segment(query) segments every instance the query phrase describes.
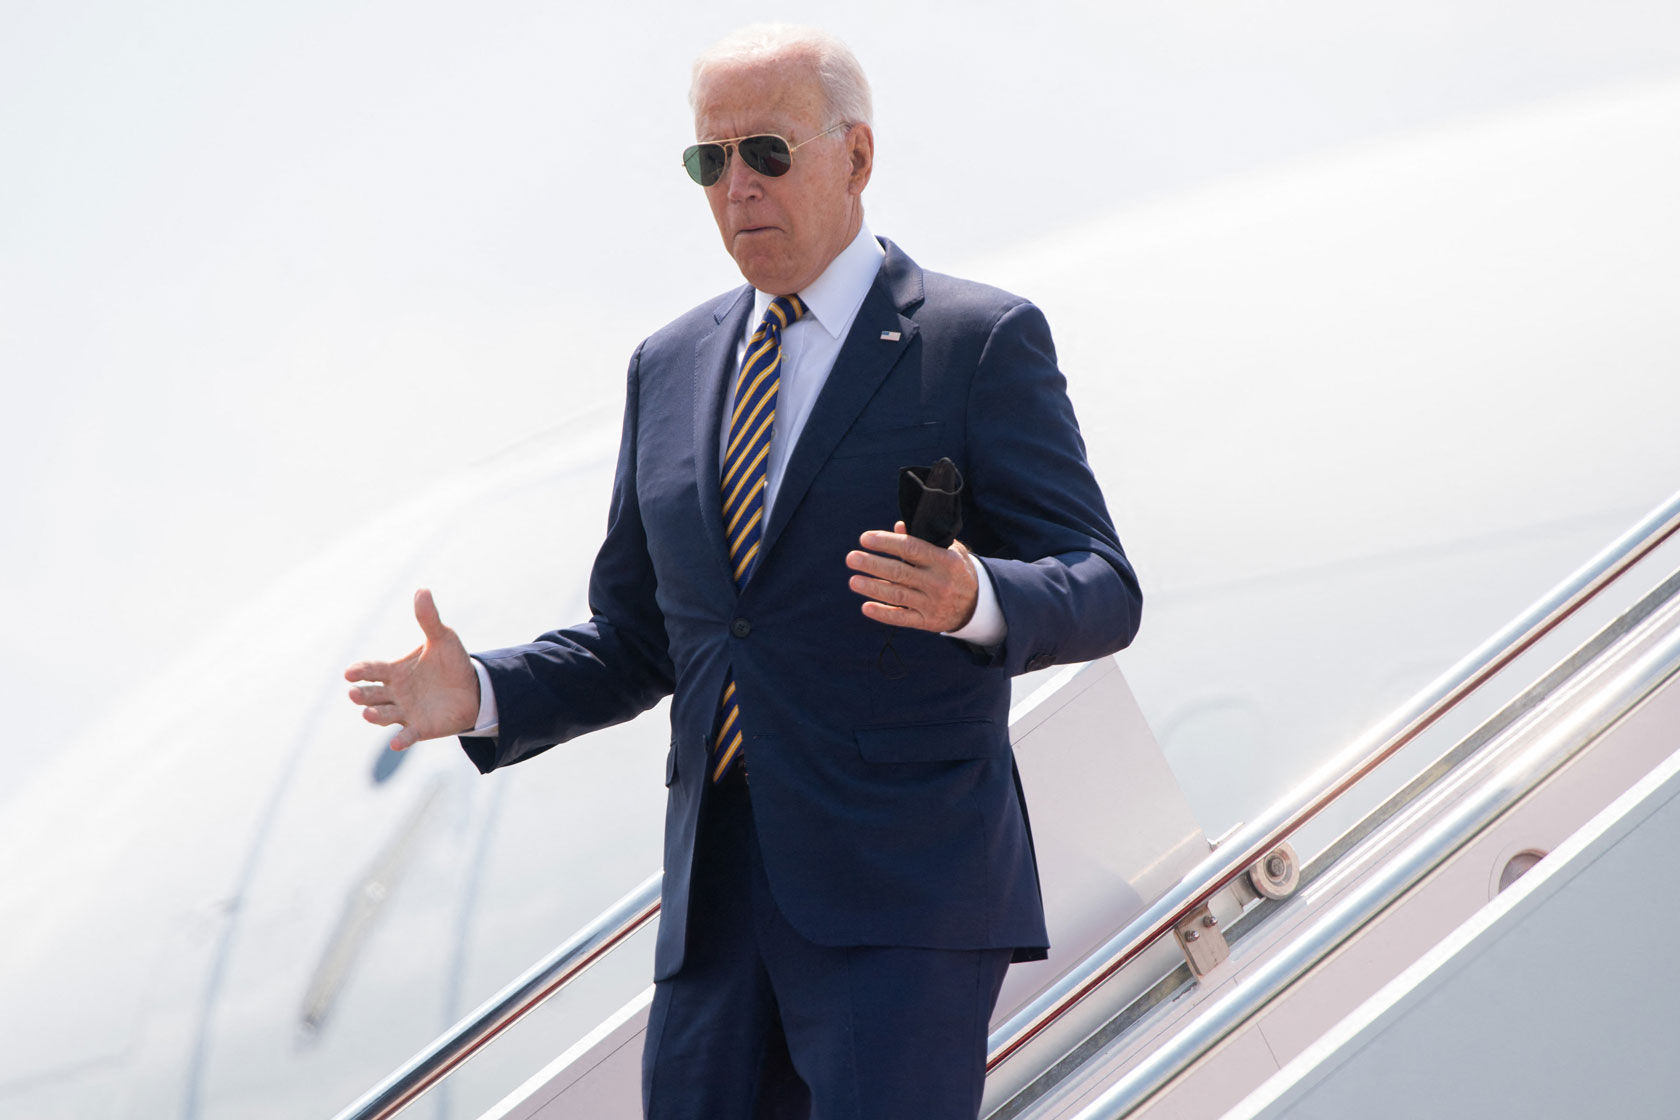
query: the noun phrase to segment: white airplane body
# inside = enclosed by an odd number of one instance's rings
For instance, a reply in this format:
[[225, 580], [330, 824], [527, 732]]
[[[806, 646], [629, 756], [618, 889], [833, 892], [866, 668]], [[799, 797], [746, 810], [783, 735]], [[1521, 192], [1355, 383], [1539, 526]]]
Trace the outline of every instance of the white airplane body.
[[[1094, 223], [971, 274], [1036, 299], [1048, 312], [1094, 464], [1146, 592], [1142, 635], [1120, 663], [1209, 835], [1243, 819], [1495, 628], [1669, 492], [1680, 478], [1680, 252], [1680, 85], [1661, 83], [1524, 111], [1275, 170]], [[471, 647], [496, 647], [588, 615], [583, 590], [606, 510], [619, 417], [598, 408], [471, 470], [297, 570], [151, 682], [143, 698], [54, 759], [0, 815], [0, 1117], [290, 1117], [333, 1113], [658, 867], [664, 708], [485, 779], [446, 741], [391, 755], [343, 697], [342, 666], [413, 646], [411, 589], [425, 584]], [[418, 1106], [418, 1115], [475, 1116], [645, 983], [650, 949], [621, 954]]]

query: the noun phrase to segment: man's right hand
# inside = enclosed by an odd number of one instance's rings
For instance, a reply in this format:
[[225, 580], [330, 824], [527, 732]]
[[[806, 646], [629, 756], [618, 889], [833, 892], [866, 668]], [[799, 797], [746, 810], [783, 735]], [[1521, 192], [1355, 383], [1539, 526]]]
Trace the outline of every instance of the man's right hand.
[[414, 598], [415, 615], [425, 639], [422, 645], [401, 659], [393, 662], [363, 661], [350, 666], [344, 674], [348, 681], [374, 682], [349, 689], [349, 699], [363, 707], [363, 719], [380, 726], [401, 725], [389, 744], [392, 750], [402, 750], [422, 740], [469, 733], [477, 722], [480, 702], [478, 677], [470, 658], [455, 632], [442, 624], [429, 589], [419, 589]]

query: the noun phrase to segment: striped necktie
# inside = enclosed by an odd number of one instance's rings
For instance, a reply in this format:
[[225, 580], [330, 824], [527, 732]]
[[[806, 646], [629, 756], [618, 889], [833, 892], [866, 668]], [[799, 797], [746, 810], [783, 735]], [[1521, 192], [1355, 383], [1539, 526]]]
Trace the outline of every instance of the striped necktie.
[[[779, 389], [782, 330], [805, 314], [805, 306], [797, 296], [778, 296], [768, 305], [763, 320], [751, 338], [736, 384], [721, 479], [722, 514], [733, 577], [738, 592], [744, 588], [756, 566], [763, 527], [768, 458]], [[743, 736], [733, 668], [729, 669], [720, 703], [718, 731], [714, 740], [712, 781], [721, 781], [741, 752]]]

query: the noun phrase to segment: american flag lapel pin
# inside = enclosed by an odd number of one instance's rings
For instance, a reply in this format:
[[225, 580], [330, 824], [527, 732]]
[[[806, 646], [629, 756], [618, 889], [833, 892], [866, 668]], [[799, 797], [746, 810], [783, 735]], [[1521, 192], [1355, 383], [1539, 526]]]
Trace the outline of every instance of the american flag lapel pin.
[[901, 331], [882, 331], [880, 335], [880, 340], [884, 341], [895, 342], [901, 340]]

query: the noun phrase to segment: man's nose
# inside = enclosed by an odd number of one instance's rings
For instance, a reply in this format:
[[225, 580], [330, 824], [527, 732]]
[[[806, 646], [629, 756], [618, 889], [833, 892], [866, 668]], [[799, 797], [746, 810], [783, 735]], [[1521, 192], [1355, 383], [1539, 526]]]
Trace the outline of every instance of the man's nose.
[[731, 154], [724, 171], [724, 177], [728, 200], [734, 202], [750, 200], [759, 196], [762, 192], [762, 176], [751, 168], [741, 157], [739, 151], [735, 150]]

